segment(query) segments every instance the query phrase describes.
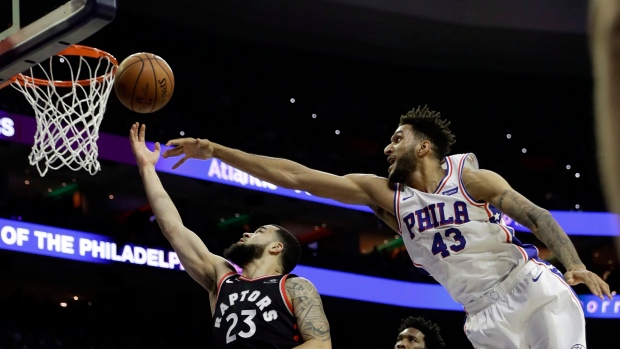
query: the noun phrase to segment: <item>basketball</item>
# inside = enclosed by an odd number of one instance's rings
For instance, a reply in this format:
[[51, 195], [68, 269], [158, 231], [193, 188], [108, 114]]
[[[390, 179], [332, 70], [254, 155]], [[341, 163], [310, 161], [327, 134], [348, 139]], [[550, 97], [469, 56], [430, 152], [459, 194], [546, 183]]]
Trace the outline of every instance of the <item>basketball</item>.
[[116, 72], [114, 86], [115, 92], [118, 98], [123, 105], [134, 112], [143, 113], [153, 113], [163, 108], [169, 101], [174, 91], [175, 82], [173, 73], [170, 67], [165, 60], [155, 54], [142, 52], [133, 54], [124, 59], [119, 65]]

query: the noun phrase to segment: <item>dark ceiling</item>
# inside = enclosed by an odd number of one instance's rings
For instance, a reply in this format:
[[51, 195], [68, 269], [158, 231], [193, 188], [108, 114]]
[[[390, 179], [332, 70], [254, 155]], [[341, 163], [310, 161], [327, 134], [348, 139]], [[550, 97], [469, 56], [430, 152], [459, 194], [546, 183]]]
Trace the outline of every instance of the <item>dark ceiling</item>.
[[[177, 86], [169, 105], [154, 114], [135, 114], [123, 107], [112, 93], [100, 131], [124, 136], [135, 120], [149, 124], [148, 140], [164, 142], [183, 133], [188, 136], [205, 138], [261, 154], [286, 157], [319, 169], [339, 174], [351, 172], [385, 173], [387, 167], [382, 151], [398, 121], [398, 116], [417, 105], [428, 104], [450, 120], [458, 140], [453, 152], [475, 151], [483, 167], [499, 172], [534, 202], [551, 209], [573, 210], [577, 203], [585, 210], [603, 210], [595, 159], [592, 125], [591, 86], [586, 30], [587, 1], [523, 1], [517, 3], [503, 0], [481, 5], [474, 1], [380, 1], [358, 0], [301, 1], [265, 0], [261, 2], [177, 0], [120, 0], [116, 20], [83, 42], [114, 54], [120, 60], [135, 52], [152, 52], [166, 59], [174, 71]], [[134, 194], [118, 207], [139, 207], [145, 203], [136, 168], [106, 163], [102, 172], [95, 176], [64, 171], [47, 176], [58, 182], [75, 175], [106, 190], [121, 185]], [[188, 201], [197, 192], [222, 191], [217, 197], [234, 197], [239, 206], [253, 201], [256, 207], [265, 207], [245, 194], [231, 196], [230, 189], [208, 186], [183, 178], [169, 188]], [[2, 152], [3, 162], [17, 183], [29, 167], [26, 161], [28, 147]], [[0, 92], [0, 109], [27, 115], [33, 112], [23, 97], [8, 87]], [[292, 206], [286, 201], [273, 204], [287, 209], [300, 208], [288, 216], [307, 214], [307, 206]], [[581, 180], [575, 180], [575, 171], [581, 172]]]

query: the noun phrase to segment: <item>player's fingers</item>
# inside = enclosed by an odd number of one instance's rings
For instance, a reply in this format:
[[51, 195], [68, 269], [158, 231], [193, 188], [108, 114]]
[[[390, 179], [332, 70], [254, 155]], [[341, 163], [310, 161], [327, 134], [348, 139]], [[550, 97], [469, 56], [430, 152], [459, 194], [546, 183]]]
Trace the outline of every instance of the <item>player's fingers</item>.
[[607, 296], [610, 300], [613, 298], [613, 295], [608, 284], [597, 275], [597, 280], [600, 287], [603, 295]]
[[168, 158], [168, 157], [181, 155], [183, 152], [183, 146], [177, 146], [177, 147], [169, 149], [166, 150], [163, 155], [164, 155], [164, 158]]
[[573, 273], [569, 271], [564, 274], [565, 281], [570, 285], [573, 286], [577, 284], [574, 279]]
[[161, 146], [159, 142], [156, 142], [154, 145], [154, 152], [157, 156], [158, 158], [161, 150]]
[[141, 142], [145, 140], [145, 133], [146, 125], [144, 124], [142, 124], [140, 128], [139, 135], [139, 141], [141, 141]]
[[593, 275], [597, 277], [595, 274], [588, 273], [583, 276], [583, 283], [585, 283], [594, 295], [598, 296], [599, 298], [604, 299], [600, 286], [596, 279], [591, 276]]
[[133, 123], [131, 127], [129, 132], [130, 140], [133, 141], [135, 137], [136, 129], [136, 123]]
[[176, 138], [178, 139], [173, 139], [168, 141], [166, 144], [166, 146], [177, 146], [182, 145], [187, 138]]
[[176, 169], [184, 163], [185, 163], [186, 160], [190, 158], [187, 156], [185, 156], [175, 164], [172, 168], [172, 169]]

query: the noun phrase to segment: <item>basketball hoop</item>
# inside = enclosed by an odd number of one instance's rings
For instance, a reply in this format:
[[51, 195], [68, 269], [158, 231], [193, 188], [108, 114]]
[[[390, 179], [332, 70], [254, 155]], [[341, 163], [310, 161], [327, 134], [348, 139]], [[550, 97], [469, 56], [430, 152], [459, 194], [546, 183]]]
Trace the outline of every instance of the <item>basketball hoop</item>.
[[22, 93], [34, 109], [37, 126], [34, 143], [29, 158], [30, 165], [36, 166], [42, 178], [49, 169], [57, 170], [64, 165], [74, 171], [84, 169], [93, 175], [102, 169], [97, 159], [98, 149], [96, 142], [99, 136], [99, 129], [113, 85], [118, 62], [111, 54], [95, 48], [78, 45], [73, 45], [42, 62], [34, 65], [26, 72], [30, 74], [21, 73], [11, 78], [11, 86]]

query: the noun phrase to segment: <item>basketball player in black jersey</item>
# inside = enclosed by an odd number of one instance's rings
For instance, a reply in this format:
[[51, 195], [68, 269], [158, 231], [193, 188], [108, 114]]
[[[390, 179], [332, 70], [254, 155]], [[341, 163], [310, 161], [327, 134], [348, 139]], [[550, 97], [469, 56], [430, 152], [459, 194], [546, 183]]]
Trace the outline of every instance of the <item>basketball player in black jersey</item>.
[[[314, 285], [306, 279], [289, 274], [298, 262], [301, 252], [298, 240], [283, 228], [275, 225], [264, 225], [253, 233], [245, 233], [241, 239], [224, 252], [224, 257], [213, 254], [196, 234], [185, 227], [171, 199], [164, 189], [154, 168], [160, 156], [160, 145], [156, 142], [154, 151], [150, 151], [145, 145], [145, 125], [135, 123], [130, 130], [130, 142], [151, 208], [164, 235], [171, 244], [188, 274], [208, 291], [214, 323], [214, 336], [218, 349], [280, 349], [303, 348], [331, 349], [330, 328], [323, 309], [321, 299]], [[234, 266], [225, 257], [243, 269], [242, 274], [238, 274]]]

